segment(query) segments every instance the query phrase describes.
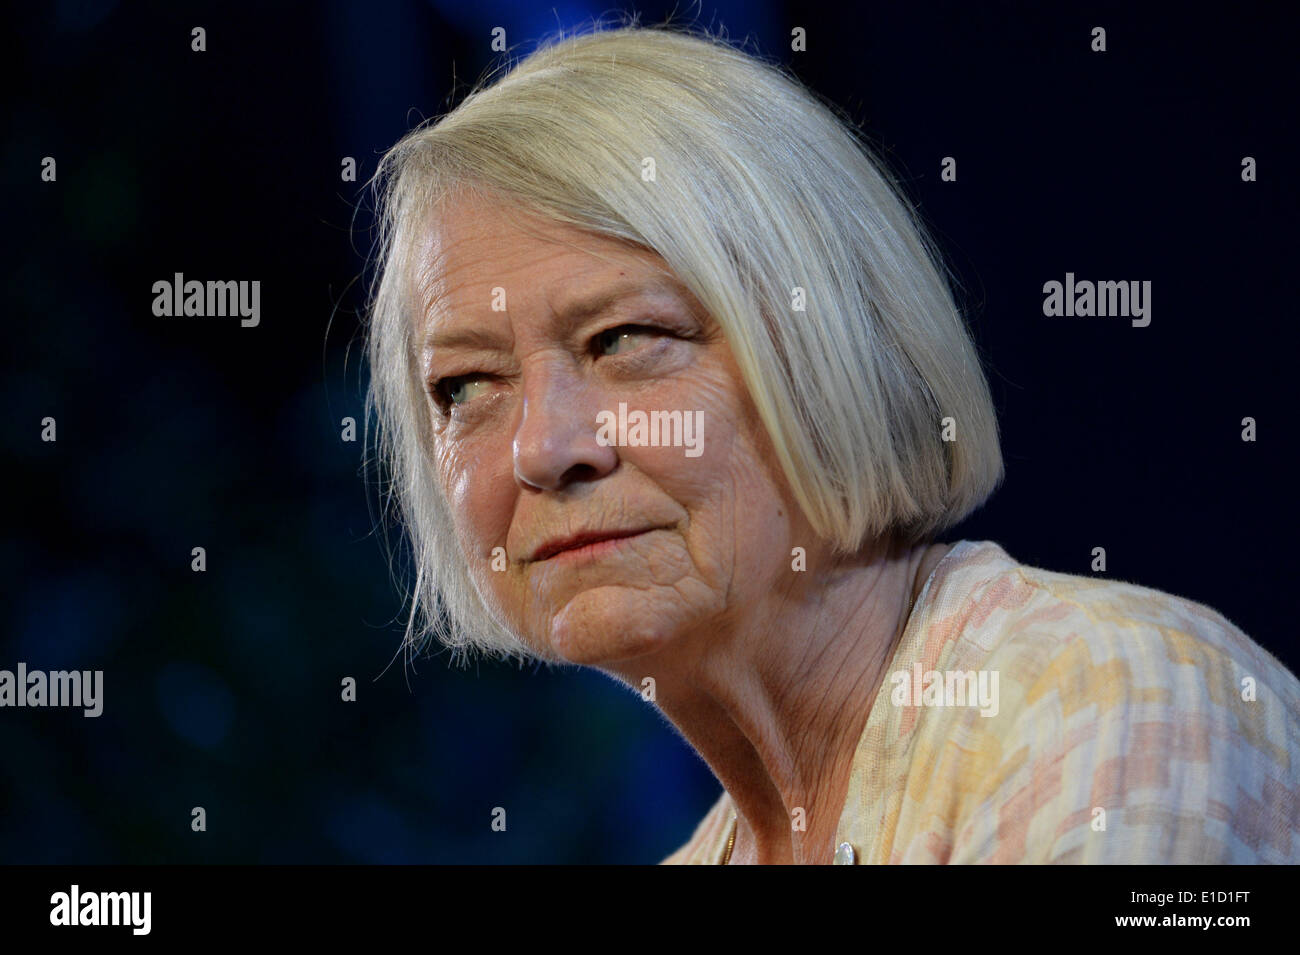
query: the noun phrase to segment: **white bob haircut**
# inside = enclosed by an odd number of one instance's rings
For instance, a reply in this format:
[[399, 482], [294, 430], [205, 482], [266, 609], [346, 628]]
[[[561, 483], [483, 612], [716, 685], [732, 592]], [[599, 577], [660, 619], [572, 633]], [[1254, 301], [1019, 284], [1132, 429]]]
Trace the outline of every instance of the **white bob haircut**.
[[374, 180], [379, 206], [378, 264], [369, 310], [367, 419], [376, 418], [376, 456], [387, 467], [401, 519], [414, 547], [415, 583], [405, 645], [409, 651], [434, 636], [454, 652], [537, 660], [538, 656], [490, 612], [468, 569], [432, 466], [429, 411], [413, 343], [419, 315], [413, 250], [441, 200], [466, 189], [494, 195], [531, 213], [656, 252], [722, 327], [787, 480], [813, 529], [843, 555], [876, 538], [925, 543], [983, 503], [1004, 476], [995, 410], [973, 343], [918, 216], [853, 127], [781, 69], [713, 37], [683, 28], [623, 26], [550, 40], [511, 68], [482, 81], [453, 111], [410, 132], [381, 158]]

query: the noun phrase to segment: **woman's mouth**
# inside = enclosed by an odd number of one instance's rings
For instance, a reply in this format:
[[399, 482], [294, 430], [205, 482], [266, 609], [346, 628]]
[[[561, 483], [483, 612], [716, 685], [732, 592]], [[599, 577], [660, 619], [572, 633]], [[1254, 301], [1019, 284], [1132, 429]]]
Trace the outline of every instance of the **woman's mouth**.
[[538, 547], [531, 558], [532, 562], [552, 561], [557, 560], [568, 562], [592, 559], [615, 551], [625, 546], [627, 541], [650, 532], [657, 528], [639, 528], [633, 529], [584, 532], [564, 538], [547, 541]]

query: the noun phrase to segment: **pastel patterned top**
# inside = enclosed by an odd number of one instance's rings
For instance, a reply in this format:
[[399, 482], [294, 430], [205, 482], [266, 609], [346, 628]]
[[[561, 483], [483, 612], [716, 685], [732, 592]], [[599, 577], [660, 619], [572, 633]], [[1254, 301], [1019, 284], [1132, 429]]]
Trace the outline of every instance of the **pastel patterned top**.
[[[1051, 572], [1020, 564], [994, 542], [962, 540], [936, 565], [917, 600], [856, 747], [846, 799], [835, 837], [837, 863], [1300, 863], [1300, 680], [1217, 611], [1192, 601], [1126, 582]], [[664, 860], [665, 864], [721, 864], [734, 823], [734, 806], [725, 791], [686, 844]]]

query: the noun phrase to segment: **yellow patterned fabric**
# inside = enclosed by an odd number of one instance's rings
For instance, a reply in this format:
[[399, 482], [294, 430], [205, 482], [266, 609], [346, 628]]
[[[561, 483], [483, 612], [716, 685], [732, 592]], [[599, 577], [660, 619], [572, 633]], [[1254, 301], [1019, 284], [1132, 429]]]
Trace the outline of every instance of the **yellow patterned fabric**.
[[[1019, 564], [993, 541], [961, 541], [937, 564], [918, 599], [872, 707], [856, 751], [835, 843], [850, 842], [858, 863], [1300, 863], [1300, 681], [1274, 657], [1210, 607], [1135, 584], [1047, 571]], [[732, 826], [733, 804], [725, 791], [687, 843], [663, 861], [667, 864], [721, 864]], [[996, 711], [973, 691], [982, 675], [985, 689], [996, 686]]]

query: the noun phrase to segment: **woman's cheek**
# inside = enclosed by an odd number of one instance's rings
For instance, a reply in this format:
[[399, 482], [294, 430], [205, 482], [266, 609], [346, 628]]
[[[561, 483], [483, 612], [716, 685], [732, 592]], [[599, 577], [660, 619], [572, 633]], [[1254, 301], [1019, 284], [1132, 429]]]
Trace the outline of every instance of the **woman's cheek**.
[[461, 446], [454, 449], [444, 449], [439, 458], [439, 471], [451, 514], [458, 536], [477, 557], [488, 557], [494, 547], [503, 546], [508, 532], [512, 513], [514, 488], [513, 468], [508, 454]]

